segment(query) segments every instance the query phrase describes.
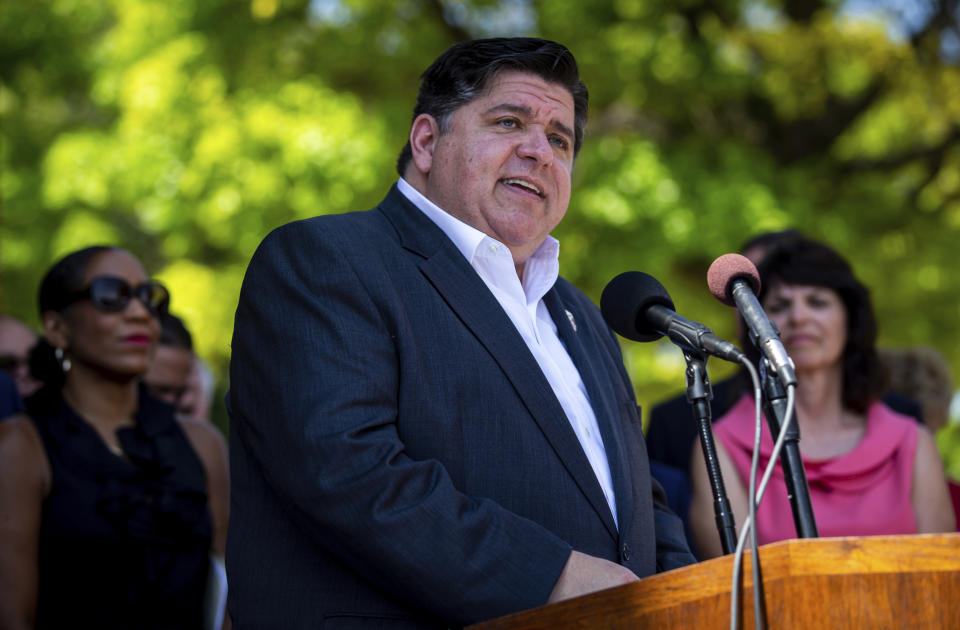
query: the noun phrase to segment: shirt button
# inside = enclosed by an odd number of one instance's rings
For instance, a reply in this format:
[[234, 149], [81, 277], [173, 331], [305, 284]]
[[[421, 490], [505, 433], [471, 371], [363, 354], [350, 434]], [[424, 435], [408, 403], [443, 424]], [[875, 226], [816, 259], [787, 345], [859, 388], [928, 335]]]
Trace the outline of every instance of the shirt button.
[[494, 244], [490, 244], [492, 245], [489, 245], [489, 251], [492, 252], [497, 252], [498, 250], [498, 246]]

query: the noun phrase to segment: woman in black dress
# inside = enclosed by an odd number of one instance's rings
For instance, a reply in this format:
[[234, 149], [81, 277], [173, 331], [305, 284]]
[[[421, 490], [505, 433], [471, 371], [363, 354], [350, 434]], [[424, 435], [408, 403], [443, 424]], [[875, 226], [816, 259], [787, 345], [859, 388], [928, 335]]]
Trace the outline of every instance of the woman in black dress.
[[212, 554], [222, 553], [225, 540], [228, 485], [224, 444], [221, 435], [208, 423], [174, 416], [174, 408], [148, 396], [139, 379], [149, 366], [159, 332], [159, 315], [166, 310], [170, 296], [160, 284], [149, 280], [137, 258], [123, 249], [93, 246], [64, 257], [43, 278], [38, 300], [45, 334], [31, 358], [31, 366], [46, 386], [25, 401], [26, 413], [0, 423], [0, 628], [203, 628], [204, 598]]

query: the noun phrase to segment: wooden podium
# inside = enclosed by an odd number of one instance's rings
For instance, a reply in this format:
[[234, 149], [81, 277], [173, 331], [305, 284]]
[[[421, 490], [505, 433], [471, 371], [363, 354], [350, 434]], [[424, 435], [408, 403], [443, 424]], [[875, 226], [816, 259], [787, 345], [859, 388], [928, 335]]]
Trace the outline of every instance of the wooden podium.
[[[960, 533], [922, 535], [800, 539], [767, 544], [759, 549], [769, 627], [813, 629], [960, 629]], [[471, 630], [623, 629], [664, 628], [726, 629], [730, 628], [730, 600], [733, 556], [729, 555], [647, 578], [637, 582], [469, 626]], [[744, 628], [754, 628], [750, 552], [744, 553], [742, 611]]]

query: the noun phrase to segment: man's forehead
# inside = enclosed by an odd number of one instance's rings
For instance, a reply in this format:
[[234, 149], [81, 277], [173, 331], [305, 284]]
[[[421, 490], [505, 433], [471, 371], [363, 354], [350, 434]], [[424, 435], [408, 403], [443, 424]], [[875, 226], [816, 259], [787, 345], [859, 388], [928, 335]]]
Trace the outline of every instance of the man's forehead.
[[575, 122], [575, 107], [573, 97], [569, 90], [562, 84], [548, 81], [535, 74], [516, 71], [502, 71], [487, 84], [485, 91], [477, 100], [484, 100], [482, 112], [491, 112], [504, 110], [531, 115], [539, 115], [546, 114], [550, 119], [550, 123], [573, 137], [572, 127]]
[[509, 85], [511, 90], [521, 84], [529, 86], [531, 91], [536, 90], [544, 92], [542, 98], [555, 104], [570, 108], [572, 113], [574, 106], [574, 98], [569, 88], [564, 84], [546, 79], [537, 74], [527, 71], [511, 69], [505, 69], [498, 72], [489, 79], [479, 97], [488, 96], [500, 89]]
[[0, 319], [0, 343], [5, 347], [19, 346], [24, 344], [31, 345], [36, 341], [36, 334], [26, 325], [16, 320], [10, 319]]

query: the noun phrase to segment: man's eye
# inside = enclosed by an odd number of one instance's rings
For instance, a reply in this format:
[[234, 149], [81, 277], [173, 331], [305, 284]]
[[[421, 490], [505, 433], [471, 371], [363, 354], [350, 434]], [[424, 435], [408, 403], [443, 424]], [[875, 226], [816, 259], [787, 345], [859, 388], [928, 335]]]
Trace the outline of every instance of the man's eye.
[[517, 120], [510, 118], [506, 119], [502, 119], [498, 122], [502, 127], [509, 128], [515, 128], [517, 125]]
[[560, 149], [566, 150], [569, 146], [569, 142], [561, 136], [552, 136], [550, 140], [553, 145]]

